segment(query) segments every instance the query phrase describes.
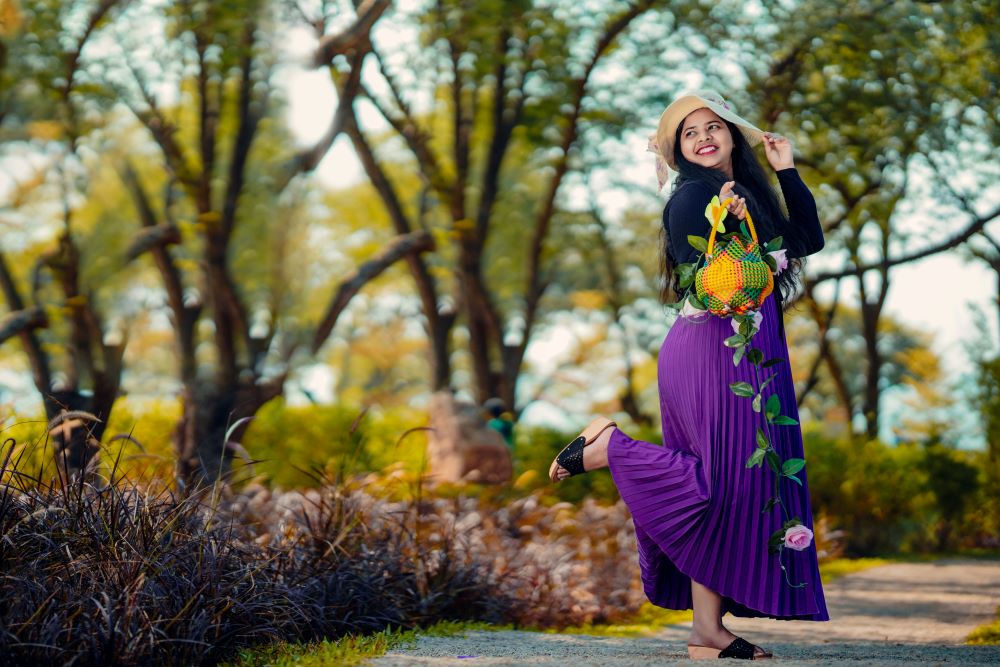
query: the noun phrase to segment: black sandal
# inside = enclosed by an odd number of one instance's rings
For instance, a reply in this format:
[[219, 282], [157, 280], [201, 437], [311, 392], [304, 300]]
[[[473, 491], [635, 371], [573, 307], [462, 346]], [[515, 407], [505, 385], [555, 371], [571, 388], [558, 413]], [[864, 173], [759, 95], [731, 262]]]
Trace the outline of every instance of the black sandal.
[[755, 651], [760, 648], [737, 636], [726, 649], [719, 649], [698, 645], [688, 644], [689, 659], [706, 659], [727, 658], [756, 660], [773, 658], [773, 654], [761, 648], [764, 653], [759, 654]]
[[552, 482], [561, 481], [556, 475], [557, 469], [561, 467], [568, 471], [572, 476], [586, 472], [583, 463], [583, 449], [594, 442], [606, 429], [618, 426], [615, 422], [603, 417], [599, 417], [592, 422], [571, 442], [558, 454], [550, 465], [549, 476]]

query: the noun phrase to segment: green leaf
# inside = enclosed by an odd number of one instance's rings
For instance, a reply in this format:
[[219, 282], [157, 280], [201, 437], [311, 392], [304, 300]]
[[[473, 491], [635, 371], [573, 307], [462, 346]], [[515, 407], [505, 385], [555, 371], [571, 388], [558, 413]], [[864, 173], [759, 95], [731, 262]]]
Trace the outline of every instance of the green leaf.
[[780, 469], [781, 461], [779, 456], [773, 449], [765, 450], [765, 460], [773, 472], [780, 474]]
[[785, 362], [785, 359], [781, 358], [772, 358], [763, 363], [762, 368], [769, 368], [774, 366]]
[[777, 497], [773, 496], [767, 500], [761, 513], [766, 513], [778, 504], [780, 501]]
[[761, 385], [760, 390], [763, 391], [767, 386], [769, 384], [773, 381], [776, 376], [776, 374], [771, 374], [773, 375], [768, 376], [765, 380]]
[[776, 394], [772, 394], [767, 400], [765, 407], [765, 414], [769, 420], [780, 414], [780, 401]]
[[686, 289], [694, 280], [696, 273], [694, 264], [687, 263], [689, 264], [682, 264], [677, 267], [679, 286]]
[[736, 382], [729, 385], [732, 392], [738, 396], [745, 397], [749, 397], [753, 395], [753, 390], [750, 384], [745, 382]]
[[760, 364], [763, 358], [763, 353], [758, 348], [753, 348], [746, 354], [747, 358], [752, 364], [756, 365]]
[[734, 366], [738, 366], [740, 362], [744, 356], [746, 349], [746, 345], [742, 345], [734, 349], [733, 362]]
[[773, 256], [769, 254], [764, 254], [764, 260], [767, 264], [772, 272], [773, 273], [777, 273], [777, 261]]
[[707, 240], [702, 237], [694, 235], [688, 235], [687, 239], [690, 245], [698, 251], [703, 253], [707, 252]]
[[778, 425], [795, 425], [799, 423], [798, 421], [790, 417], [783, 415], [778, 415], [773, 418], [772, 423]]
[[688, 302], [695, 308], [699, 310], [707, 310], [706, 306], [700, 301], [696, 295], [692, 293], [688, 295]]
[[759, 413], [761, 410], [761, 396], [759, 393], [754, 396], [752, 407], [753, 411]]
[[769, 253], [778, 250], [782, 247], [783, 241], [783, 236], [779, 236], [774, 238], [766, 244], [765, 248], [765, 252]]
[[724, 341], [724, 345], [732, 348], [744, 346], [747, 342], [745, 337], [739, 334], [734, 334], [736, 335], [731, 336]]
[[746, 224], [745, 219], [740, 221], [740, 230], [743, 236], [748, 239], [751, 239], [752, 237]]
[[798, 525], [802, 525], [802, 520], [798, 517], [794, 517], [785, 521], [782, 526], [782, 532], [787, 531], [788, 528]]
[[761, 465], [765, 454], [765, 450], [761, 449], [756, 449], [753, 453], [748, 459], [746, 463], [745, 467], [749, 469], [750, 468]]
[[785, 529], [781, 529], [773, 532], [768, 541], [768, 547], [770, 552], [777, 552], [781, 550], [784, 540]]
[[762, 449], [766, 449], [769, 445], [769, 441], [766, 435], [763, 430], [759, 427], [757, 427], [756, 432], [756, 441], [758, 448]]
[[743, 335], [745, 338], [749, 338], [753, 327], [752, 323], [749, 319], [745, 319], [740, 323], [739, 330], [739, 334]]
[[782, 465], [782, 473], [786, 475], [793, 475], [801, 470], [805, 465], [805, 460], [801, 458], [791, 458], [784, 461]]
[[801, 486], [802, 486], [802, 482], [799, 478], [794, 475], [787, 475], [786, 477]]

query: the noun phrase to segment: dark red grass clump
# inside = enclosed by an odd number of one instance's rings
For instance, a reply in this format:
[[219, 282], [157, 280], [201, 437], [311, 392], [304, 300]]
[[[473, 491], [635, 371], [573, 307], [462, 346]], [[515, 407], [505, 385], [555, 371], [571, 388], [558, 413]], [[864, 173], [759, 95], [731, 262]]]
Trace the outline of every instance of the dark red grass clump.
[[0, 652], [4, 665], [210, 665], [233, 656], [238, 649], [275, 640], [302, 641], [379, 631], [389, 626], [407, 628], [444, 619], [506, 621], [515, 605], [510, 596], [499, 594], [495, 573], [448, 538], [430, 548], [417, 540], [419, 517], [411, 510], [371, 522], [361, 495], [331, 485], [312, 493], [287, 493], [280, 502], [255, 503], [253, 492], [236, 494], [219, 486], [183, 497], [164, 489], [155, 491], [114, 475], [104, 486], [75, 479], [65, 484], [46, 481], [18, 470], [9, 440], [0, 456]]

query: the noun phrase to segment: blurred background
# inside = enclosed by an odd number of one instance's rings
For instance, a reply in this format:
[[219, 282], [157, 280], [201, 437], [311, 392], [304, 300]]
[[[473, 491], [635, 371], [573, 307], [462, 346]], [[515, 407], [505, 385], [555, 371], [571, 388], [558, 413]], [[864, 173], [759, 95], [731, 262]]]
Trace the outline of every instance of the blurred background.
[[[657, 442], [656, 354], [674, 316], [658, 301], [661, 213], [670, 185], [659, 192], [647, 139], [668, 101], [691, 87], [717, 89], [752, 123], [792, 138], [798, 169], [817, 198], [828, 245], [804, 270], [802, 289], [785, 314], [821, 547], [830, 555], [992, 550], [1000, 546], [1000, 23], [996, 2], [537, 0], [224, 0], [0, 0], [0, 425], [40, 470], [56, 461], [76, 470], [118, 459], [128, 468], [180, 481], [231, 473], [282, 488], [308, 486], [326, 474], [416, 475], [443, 465], [449, 443], [427, 446], [429, 419], [504, 422], [513, 469], [497, 473], [515, 496], [541, 490], [550, 458], [596, 411], [614, 415], [633, 433]], [[549, 500], [618, 500], [609, 476], [600, 472], [545, 491]]]

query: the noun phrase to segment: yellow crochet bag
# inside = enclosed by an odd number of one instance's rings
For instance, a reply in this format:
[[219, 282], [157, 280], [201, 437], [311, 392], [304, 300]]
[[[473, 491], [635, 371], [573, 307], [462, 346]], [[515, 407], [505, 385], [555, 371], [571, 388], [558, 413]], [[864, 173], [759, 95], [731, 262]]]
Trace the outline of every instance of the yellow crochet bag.
[[759, 310], [767, 296], [773, 292], [774, 278], [771, 268], [765, 260], [765, 253], [759, 243], [750, 213], [746, 211], [746, 221], [751, 239], [735, 232], [716, 249], [716, 234], [732, 197], [719, 204], [716, 196], [705, 212], [713, 224], [705, 254], [705, 265], [696, 272], [695, 285], [698, 298], [712, 314], [725, 316]]

